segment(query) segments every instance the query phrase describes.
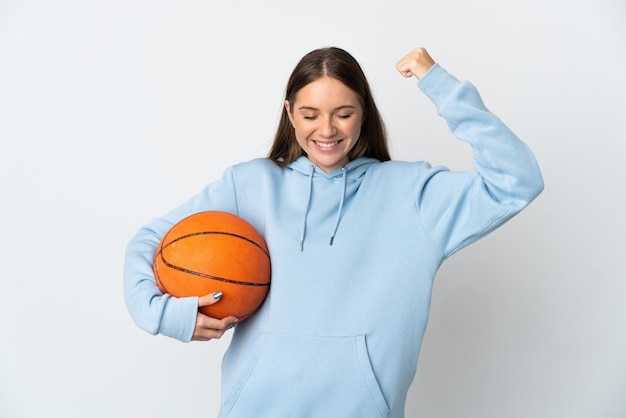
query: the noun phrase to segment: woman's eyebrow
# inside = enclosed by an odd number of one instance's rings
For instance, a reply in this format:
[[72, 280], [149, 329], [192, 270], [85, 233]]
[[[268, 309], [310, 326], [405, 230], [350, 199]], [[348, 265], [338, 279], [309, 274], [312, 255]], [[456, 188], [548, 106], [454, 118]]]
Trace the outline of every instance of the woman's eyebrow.
[[[343, 105], [333, 109], [334, 111], [346, 109], [356, 109], [356, 106], [350, 105]], [[298, 110], [302, 110], [319, 111], [319, 109], [314, 107], [310, 106], [303, 105], [298, 108]]]

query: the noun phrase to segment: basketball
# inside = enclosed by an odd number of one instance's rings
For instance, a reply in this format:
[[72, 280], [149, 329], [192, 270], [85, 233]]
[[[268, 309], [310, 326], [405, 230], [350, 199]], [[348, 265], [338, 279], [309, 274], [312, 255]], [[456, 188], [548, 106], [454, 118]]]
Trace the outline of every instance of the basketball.
[[201, 296], [219, 291], [223, 292], [222, 298], [215, 304], [200, 308], [201, 312], [211, 317], [220, 319], [229, 316], [235, 316], [241, 321], [250, 316], [263, 302], [269, 289], [271, 273], [269, 251], [263, 238], [255, 228], [242, 218], [230, 213], [217, 211], [205, 211], [188, 216], [174, 225], [162, 239], [155, 254], [153, 269], [157, 284], [162, 292], [178, 297]]

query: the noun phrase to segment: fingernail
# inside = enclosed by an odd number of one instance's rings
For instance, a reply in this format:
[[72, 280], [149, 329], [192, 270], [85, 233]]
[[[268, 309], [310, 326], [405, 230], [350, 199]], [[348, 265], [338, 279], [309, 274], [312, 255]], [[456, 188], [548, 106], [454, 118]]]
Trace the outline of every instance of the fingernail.
[[224, 294], [220, 291], [218, 292], [213, 293], [213, 297], [215, 300], [219, 300], [222, 296]]

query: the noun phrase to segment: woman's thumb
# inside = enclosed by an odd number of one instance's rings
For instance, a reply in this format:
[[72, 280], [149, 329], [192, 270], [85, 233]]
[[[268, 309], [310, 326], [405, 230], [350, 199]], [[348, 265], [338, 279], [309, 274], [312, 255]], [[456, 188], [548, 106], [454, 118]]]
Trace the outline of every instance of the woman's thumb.
[[203, 307], [212, 305], [218, 302], [221, 298], [223, 294], [220, 291], [210, 294], [199, 297], [198, 302], [198, 307]]

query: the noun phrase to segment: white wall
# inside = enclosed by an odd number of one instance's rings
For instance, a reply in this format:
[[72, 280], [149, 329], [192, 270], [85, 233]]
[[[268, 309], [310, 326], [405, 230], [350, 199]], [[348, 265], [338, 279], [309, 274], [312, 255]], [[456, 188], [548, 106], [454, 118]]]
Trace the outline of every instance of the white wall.
[[0, 166], [2, 237], [0, 241], [0, 416], [9, 418], [52, 417], [212, 417], [219, 407], [219, 361], [228, 341], [185, 344], [143, 333], [133, 324], [123, 305], [121, 278], [124, 246], [139, 226], [184, 201], [231, 164], [265, 154], [272, 139], [286, 79], [299, 58], [313, 48], [336, 44], [352, 52], [364, 67], [391, 132], [394, 159], [425, 160], [462, 170], [472, 165], [469, 147], [454, 140], [418, 89], [395, 73], [395, 61], [415, 47], [424, 45], [446, 69], [478, 86], [488, 107], [504, 119], [535, 151], [546, 179], [546, 191], [523, 213], [487, 238], [455, 255], [440, 271], [434, 291], [431, 318], [407, 408], [407, 417], [554, 418], [622, 418], [626, 416], [626, 327], [625, 209], [626, 7], [622, 0], [530, 0], [518, 3], [489, 0], [394, 1], [170, 1], [0, 0]]

